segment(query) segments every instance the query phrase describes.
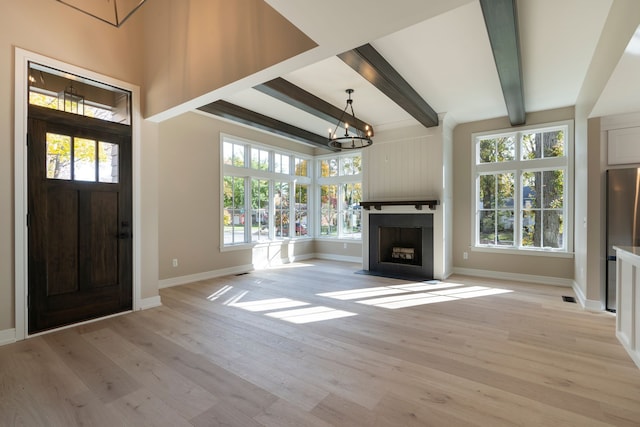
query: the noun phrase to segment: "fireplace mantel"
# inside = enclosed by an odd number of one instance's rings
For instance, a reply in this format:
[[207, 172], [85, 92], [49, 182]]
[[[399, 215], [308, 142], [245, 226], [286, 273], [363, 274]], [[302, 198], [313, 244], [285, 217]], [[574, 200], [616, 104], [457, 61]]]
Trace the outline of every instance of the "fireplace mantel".
[[381, 210], [383, 206], [402, 206], [413, 205], [416, 210], [422, 210], [422, 207], [426, 205], [432, 210], [435, 210], [435, 206], [439, 204], [439, 200], [422, 200], [418, 201], [364, 201], [359, 203], [365, 210], [369, 210], [372, 207], [377, 210]]

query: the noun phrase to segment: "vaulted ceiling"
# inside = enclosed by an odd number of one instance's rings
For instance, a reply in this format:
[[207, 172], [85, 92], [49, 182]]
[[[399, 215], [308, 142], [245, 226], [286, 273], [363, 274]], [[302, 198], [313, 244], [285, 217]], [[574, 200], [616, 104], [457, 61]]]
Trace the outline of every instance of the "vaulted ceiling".
[[[306, 65], [202, 107], [203, 111], [319, 146], [326, 145], [327, 130], [336, 126], [333, 117], [344, 109], [347, 96], [344, 90], [354, 88], [353, 105], [357, 117], [379, 131], [414, 125], [433, 126], [438, 124], [438, 115], [446, 114], [458, 123], [508, 116], [513, 126], [524, 124], [525, 113], [575, 105], [590, 68], [608, 16], [614, 0], [405, 0], [400, 8], [396, 2], [382, 2], [374, 7], [365, 0], [308, 2], [293, 0], [266, 0], [269, 4], [315, 41], [319, 45], [308, 57]], [[640, 37], [637, 32], [614, 69], [590, 116], [601, 116], [640, 111], [640, 85], [636, 78], [640, 73], [640, 52], [636, 51]]]

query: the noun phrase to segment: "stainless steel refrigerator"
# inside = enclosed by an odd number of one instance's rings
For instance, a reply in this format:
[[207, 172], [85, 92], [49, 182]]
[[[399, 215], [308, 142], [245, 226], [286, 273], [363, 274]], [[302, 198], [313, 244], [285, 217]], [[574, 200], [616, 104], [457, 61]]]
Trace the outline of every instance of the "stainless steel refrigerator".
[[607, 258], [606, 308], [610, 311], [615, 311], [616, 305], [616, 253], [612, 246], [640, 246], [640, 168], [629, 168], [627, 169], [613, 169], [607, 170], [606, 238]]

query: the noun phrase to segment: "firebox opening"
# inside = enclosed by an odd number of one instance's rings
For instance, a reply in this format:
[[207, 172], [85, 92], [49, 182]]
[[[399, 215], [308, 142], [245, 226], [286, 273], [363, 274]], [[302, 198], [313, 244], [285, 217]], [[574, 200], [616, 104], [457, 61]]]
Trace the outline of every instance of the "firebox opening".
[[422, 228], [418, 227], [379, 227], [379, 248], [378, 250], [379, 262], [384, 263], [392, 263], [422, 266]]
[[368, 229], [367, 234], [369, 238], [368, 251], [368, 271], [391, 277], [400, 277], [416, 279], [433, 279], [434, 248], [433, 233], [433, 214], [375, 213], [368, 215]]

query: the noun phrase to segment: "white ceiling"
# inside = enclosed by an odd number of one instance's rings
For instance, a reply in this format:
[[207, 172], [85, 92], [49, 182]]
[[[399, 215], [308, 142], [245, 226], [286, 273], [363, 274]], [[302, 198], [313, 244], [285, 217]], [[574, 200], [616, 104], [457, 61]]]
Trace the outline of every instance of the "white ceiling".
[[[301, 2], [297, 0], [265, 0], [319, 45], [313, 55], [307, 55], [309, 64], [295, 70], [286, 70], [281, 77], [341, 109], [345, 106], [347, 88], [355, 88], [353, 106], [357, 117], [372, 124], [376, 131], [419, 123], [334, 55], [369, 42], [394, 67], [437, 113], [449, 115], [458, 123], [501, 117], [507, 113], [480, 5], [478, 0], [404, 0], [400, 2], [376, 2], [375, 7], [367, 0], [325, 0], [317, 2]], [[575, 105], [598, 44], [613, 0], [517, 0], [524, 86], [525, 110], [531, 112]], [[640, 31], [635, 37], [620, 60], [590, 116], [602, 116], [640, 111]], [[327, 135], [329, 127], [334, 126], [253, 89], [244, 89], [223, 99], [230, 102], [321, 135]]]

